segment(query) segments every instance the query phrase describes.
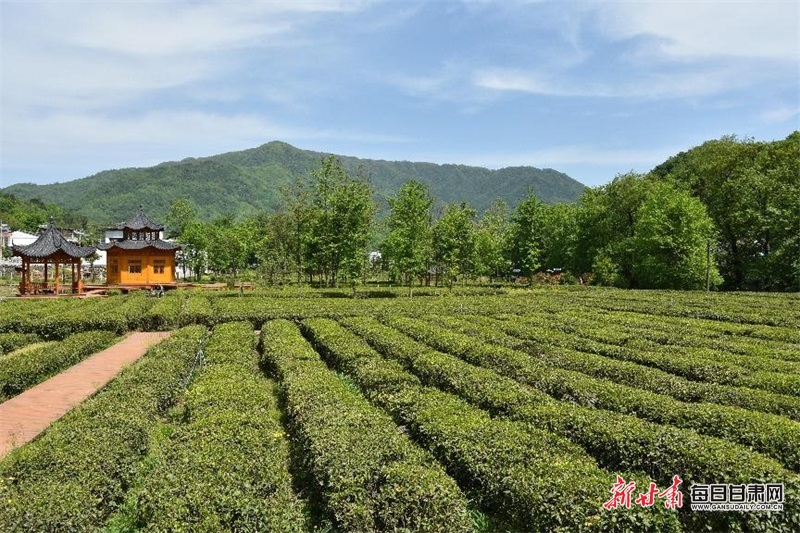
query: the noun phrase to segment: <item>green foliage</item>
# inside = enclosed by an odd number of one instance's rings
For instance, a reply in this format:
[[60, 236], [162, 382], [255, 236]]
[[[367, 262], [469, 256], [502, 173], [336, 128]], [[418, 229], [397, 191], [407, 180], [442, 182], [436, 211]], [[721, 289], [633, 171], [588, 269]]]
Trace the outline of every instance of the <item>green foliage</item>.
[[385, 255], [384, 260], [390, 269], [395, 269], [408, 287], [411, 295], [411, 286], [415, 277], [424, 275], [428, 269], [432, 250], [431, 209], [434, 201], [427, 186], [420, 181], [412, 180], [402, 186], [396, 196], [388, 200], [391, 211], [387, 221], [387, 225], [389, 232], [382, 246]]
[[474, 274], [481, 276], [488, 276], [490, 280], [501, 279], [507, 279], [511, 271], [512, 263], [508, 256], [509, 242], [511, 231], [507, 204], [501, 200], [497, 200], [483, 215], [475, 228], [475, 260]]
[[[576, 253], [576, 241], [578, 233], [578, 205], [558, 203], [547, 207], [544, 219], [542, 232], [543, 238], [543, 258], [542, 267], [546, 269], [560, 268], [562, 269], [569, 268]], [[584, 272], [576, 272], [577, 276]]]
[[38, 335], [27, 333], [0, 333], [0, 355], [14, 351], [24, 346], [35, 343], [41, 340]]
[[40, 225], [47, 224], [52, 216], [58, 227], [65, 227], [86, 229], [89, 221], [86, 216], [78, 215], [53, 203], [46, 204], [36, 197], [18, 197], [7, 192], [0, 191], [0, 222], [8, 225], [11, 230], [20, 230], [36, 234]]
[[[542, 362], [559, 367], [670, 396], [685, 402], [709, 402], [781, 415], [800, 421], [800, 380], [794, 376], [784, 376], [768, 372], [742, 374], [729, 365], [699, 361], [673, 353], [651, 354], [639, 349], [605, 344], [570, 332], [566, 334], [557, 332], [558, 326], [549, 321], [512, 317], [509, 322], [488, 321], [500, 329], [523, 337], [531, 342], [527, 349], [536, 355]], [[726, 383], [739, 386], [721, 385], [717, 383]], [[768, 391], [777, 388], [777, 393]]]
[[463, 203], [459, 205], [451, 205], [446, 207], [443, 215], [432, 228], [433, 258], [446, 284], [452, 288], [453, 283], [458, 277], [471, 275], [474, 271], [475, 249], [474, 219], [476, 215], [474, 210]]
[[306, 265], [321, 275], [327, 286], [335, 286], [340, 275], [347, 278], [353, 287], [360, 276], [366, 263], [367, 245], [372, 228], [375, 209], [370, 188], [363, 178], [350, 176], [335, 155], [322, 160], [319, 169], [312, 172], [312, 208], [309, 232], [305, 235], [307, 250]]
[[237, 223], [230, 214], [217, 219], [210, 225], [206, 225], [205, 230], [208, 241], [207, 250], [208, 254], [209, 268], [213, 271], [232, 275], [235, 285], [238, 273], [246, 267], [251, 254], [252, 238], [254, 228], [250, 219]]
[[4, 401], [45, 380], [63, 370], [79, 362], [88, 356], [112, 344], [116, 337], [115, 333], [104, 331], [91, 331], [74, 334], [55, 344], [49, 344], [40, 348], [6, 355], [0, 364], [0, 401]]
[[512, 225], [510, 245], [511, 244], [510, 257], [514, 267], [520, 270], [522, 274], [529, 277], [542, 266], [545, 238], [545, 229], [546, 207], [544, 203], [536, 197], [534, 193], [530, 193], [517, 207], [511, 217]]
[[262, 330], [261, 343], [264, 362], [275, 370], [285, 395], [292, 432], [303, 452], [303, 467], [313, 478], [329, 513], [337, 525], [346, 531], [401, 530], [426, 531], [468, 531], [469, 518], [464, 497], [453, 482], [431, 457], [414, 446], [399, 432], [390, 418], [351, 390], [343, 381], [325, 366], [294, 325], [283, 320], [266, 323]]
[[[543, 529], [669, 530], [677, 517], [684, 531], [793, 531], [797, 530], [800, 424], [797, 420], [800, 352], [796, 298], [787, 294], [630, 291], [589, 287], [506, 288], [499, 292], [483, 288], [419, 289], [414, 299], [402, 298], [403, 288], [374, 290], [371, 299], [347, 299], [347, 289], [273, 288], [244, 292], [173, 291], [160, 300], [128, 295], [105, 299], [7, 299], [0, 301], [0, 344], [26, 330], [57, 339], [101, 326], [108, 332], [133, 328], [172, 328], [193, 322], [218, 325], [205, 350], [207, 364], [192, 371], [197, 343], [175, 359], [158, 348], [39, 437], [0, 463], [0, 530], [159, 530], [242, 529], [323, 528], [336, 526], [334, 511], [349, 520], [371, 520], [375, 530], [444, 530], [448, 529], [517, 530]], [[783, 482], [787, 490], [782, 513], [652, 513], [639, 509], [597, 512], [618, 472], [643, 492], [650, 477], [663, 488], [677, 473], [687, 489], [692, 482]], [[298, 321], [313, 350], [291, 323], [267, 324], [263, 342], [277, 345], [273, 355], [293, 369], [293, 398], [276, 396], [277, 388], [255, 366], [252, 328], [278, 316]], [[296, 487], [315, 504], [310, 514], [286, 487], [286, 447], [296, 446], [292, 472]], [[423, 463], [410, 462], [382, 447], [400, 438]], [[457, 481], [471, 503], [467, 505], [442, 467]], [[283, 414], [290, 430], [278, 438]], [[166, 373], [141, 372], [155, 363]], [[25, 354], [45, 353], [36, 343]], [[265, 497], [259, 487], [276, 488]], [[280, 340], [284, 327], [292, 341]]]
[[172, 201], [169, 212], [166, 217], [167, 227], [171, 236], [180, 237], [191, 223], [196, 220], [197, 214], [197, 210], [188, 199], [183, 198]]
[[635, 256], [632, 272], [640, 286], [651, 288], [699, 289], [705, 286], [707, 266], [710, 286], [716, 286], [722, 281], [716, 268], [714, 255], [708, 249], [714, 236], [713, 224], [700, 200], [692, 197], [686, 192], [678, 190], [666, 183], [655, 184], [640, 208], [634, 226], [633, 248]]
[[138, 363], [126, 369], [104, 389], [53, 424], [36, 440], [14, 451], [0, 462], [0, 500], [0, 531], [97, 531], [121, 502], [149, 445], [149, 434], [160, 416], [183, 391], [183, 384], [195, 359], [200, 341], [205, 334], [204, 328], [192, 327], [175, 332], [171, 338], [150, 349]]
[[182, 421], [169, 436], [146, 460], [148, 467], [136, 481], [128, 511], [134, 528], [150, 531], [276, 531], [297, 532], [307, 530], [303, 504], [293, 492], [289, 466], [289, 446], [280, 421], [281, 414], [271, 381], [258, 374], [254, 349], [256, 339], [251, 325], [246, 323], [228, 323], [216, 327], [210, 340], [204, 347], [204, 367], [185, 395]]
[[[611, 376], [604, 373], [614, 363], [601, 365], [601, 358], [593, 358], [570, 351], [556, 348], [546, 349], [539, 348], [538, 353], [553, 353], [552, 357], [533, 357], [528, 353], [518, 350], [495, 346], [476, 339], [468, 340], [461, 336], [458, 342], [458, 351], [454, 352], [454, 341], [450, 341], [447, 350], [474, 364], [484, 366], [536, 388], [558, 399], [573, 401], [580, 405], [629, 414], [660, 424], [668, 424], [743, 444], [775, 459], [790, 468], [800, 471], [800, 423], [781, 416], [711, 403], [699, 403], [697, 397], [691, 402], [680, 401], [674, 398], [703, 385], [673, 378], [673, 388], [666, 388], [658, 381], [671, 377], [665, 372], [646, 380], [648, 370], [644, 367], [625, 367], [628, 372], [639, 372], [626, 378], [628, 386], [601, 378]], [[796, 403], [797, 398], [760, 394], [756, 391], [718, 389], [716, 397], [708, 401], [724, 401], [728, 394], [749, 396], [763, 411], [774, 409], [774, 401], [780, 400]], [[487, 324], [504, 332], [529, 338], [541, 331], [513, 321], [487, 320]], [[670, 393], [669, 395], [643, 390], [640, 386]], [[598, 377], [588, 377], [583, 371], [595, 372]], [[624, 371], [619, 371], [616, 376], [626, 375]], [[581, 360], [580, 367], [573, 362]]]
[[[582, 446], [604, 467], [612, 471], [641, 470], [652, 476], [658, 483], [668, 485], [674, 473], [679, 471], [687, 490], [690, 483], [712, 483], [719, 478], [744, 483], [751, 480], [792, 479], [797, 476], [786, 471], [775, 461], [751, 452], [746, 448], [688, 431], [646, 422], [633, 417], [596, 409], [580, 408], [569, 402], [556, 402], [550, 397], [490, 370], [468, 364], [456, 357], [432, 350], [393, 329], [376, 323], [369, 318], [348, 319], [348, 324], [387, 358], [400, 361], [426, 383], [451, 392], [493, 413], [528, 422], [539, 428], [544, 428]], [[474, 320], [432, 324], [416, 319], [393, 317], [386, 321], [429, 345], [437, 345], [457, 351], [472, 343], [466, 337], [451, 332], [452, 326], [460, 323], [471, 330], [475, 325]], [[737, 523], [760, 522], [764, 517], [755, 518], [747, 514], [731, 518], [723, 525], [714, 514], [687, 515], [682, 517], [688, 529], [717, 528]], [[496, 332], [490, 328], [480, 328], [476, 336], [497, 338]]]
[[[315, 340], [335, 365], [351, 366], [370, 359], [375, 366], [387, 365], [388, 381], [372, 380], [359, 383], [370, 398], [377, 402], [411, 430], [415, 437], [441, 461], [463, 486], [474, 488], [476, 501], [512, 529], [560, 531], [602, 530], [613, 522], [624, 528], [638, 522], [640, 529], [666, 531], [678, 529], [676, 517], [663, 509], [627, 510], [627, 514], [599, 511], [608, 485], [613, 484], [610, 475], [601, 471], [580, 448], [554, 435], [519, 423], [490, 418], [488, 414], [453, 395], [397, 378], [396, 366], [384, 361], [358, 336], [342, 334], [340, 327], [325, 321], [308, 321], [308, 326]], [[370, 319], [347, 319], [345, 325], [354, 327], [361, 334], [370, 327]]]
[[585, 193], [577, 212], [577, 226], [573, 246], [574, 254], [569, 267], [574, 272], [593, 272], [595, 281], [605, 285], [633, 288], [698, 289], [705, 287], [707, 266], [709, 286], [716, 286], [721, 280], [714, 263], [715, 257], [710, 248], [714, 235], [714, 227], [701, 202], [666, 181], [658, 181], [652, 176], [629, 174], [617, 176], [610, 184]]
[[[44, 202], [55, 203], [100, 224], [116, 223], [128, 216], [131, 208], [147, 198], [148, 213], [157, 219], [165, 219], [174, 201], [182, 198], [203, 209], [199, 214], [201, 220], [210, 221], [231, 212], [244, 219], [263, 211], [274, 213], [282, 206], [281, 188], [290, 186], [295, 176], [308, 176], [328, 154], [297, 149], [283, 142], [272, 142], [256, 148], [209, 157], [165, 163], [152, 167], [108, 170], [80, 180], [47, 185], [17, 184], [3, 190], [22, 199], [41, 198]], [[357, 174], [359, 168], [369, 177], [378, 198], [386, 198], [397, 194], [400, 187], [410, 180], [417, 179], [427, 184], [437, 199], [444, 203], [470, 202], [478, 211], [486, 210], [498, 196], [514, 206], [532, 187], [540, 198], [550, 203], [575, 201], [584, 189], [582, 185], [559, 171], [529, 167], [518, 167], [496, 170], [460, 165], [439, 165], [424, 163], [378, 161], [342, 156], [342, 165], [348, 173]]]
[[795, 131], [784, 140], [763, 142], [727, 137], [705, 143], [673, 157], [653, 170], [654, 174], [676, 182], [702, 201], [720, 234], [717, 245], [720, 272], [725, 281], [722, 287], [727, 289], [786, 290], [800, 290], [800, 210], [797, 206], [800, 193], [800, 133]]

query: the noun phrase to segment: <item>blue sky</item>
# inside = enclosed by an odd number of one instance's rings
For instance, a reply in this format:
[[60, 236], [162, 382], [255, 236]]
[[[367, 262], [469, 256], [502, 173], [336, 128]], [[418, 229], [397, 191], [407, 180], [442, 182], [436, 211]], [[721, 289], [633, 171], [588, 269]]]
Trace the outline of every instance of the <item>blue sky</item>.
[[367, 158], [468, 164], [496, 168], [521, 165], [555, 168], [588, 185], [599, 185], [628, 170], [645, 172], [672, 155], [708, 140], [731, 134], [763, 140], [781, 139], [800, 127], [800, 2], [524, 2], [520, 1], [336, 2], [12, 2], [0, 0], [0, 149], [0, 188], [18, 182], [46, 183], [80, 178], [110, 168], [136, 167], [254, 147], [278, 139], [302, 148]]

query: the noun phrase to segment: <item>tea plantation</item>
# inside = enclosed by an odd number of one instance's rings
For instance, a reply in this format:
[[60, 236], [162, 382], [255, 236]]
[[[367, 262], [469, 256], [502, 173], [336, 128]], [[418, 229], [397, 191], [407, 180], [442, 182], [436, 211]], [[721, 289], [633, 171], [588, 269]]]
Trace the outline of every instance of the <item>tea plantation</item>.
[[[552, 287], [537, 289], [418, 289], [410, 300], [403, 290], [376, 290], [348, 299], [348, 291], [284, 289], [212, 293], [175, 291], [160, 299], [136, 295], [103, 298], [0, 301], [0, 402], [12, 398], [136, 330], [170, 330], [175, 332], [101, 390], [0, 462], [0, 531], [133, 531], [238, 532], [385, 531], [459, 532], [544, 531], [800, 531], [800, 299], [797, 295], [742, 293], [719, 294]], [[693, 510], [701, 486], [724, 484], [732, 495], [755, 486], [781, 486], [782, 510]]]

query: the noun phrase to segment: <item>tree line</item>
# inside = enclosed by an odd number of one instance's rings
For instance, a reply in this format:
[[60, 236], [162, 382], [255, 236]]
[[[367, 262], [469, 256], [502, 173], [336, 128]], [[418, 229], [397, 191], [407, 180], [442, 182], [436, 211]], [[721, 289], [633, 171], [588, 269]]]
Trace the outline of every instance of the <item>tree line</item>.
[[760, 143], [728, 136], [679, 154], [647, 174], [630, 173], [618, 175], [608, 185], [587, 189], [577, 204], [545, 204], [531, 193], [513, 209], [499, 200], [481, 214], [465, 202], [438, 206], [425, 183], [415, 180], [407, 182], [388, 202], [388, 215], [378, 223], [373, 192], [364, 172], [349, 173], [334, 155], [323, 160], [308, 180], [300, 177], [282, 191], [282, 208], [239, 221], [228, 215], [209, 223], [200, 221], [187, 200], [175, 201], [167, 221], [185, 247], [184, 260], [194, 272], [212, 271], [236, 276], [246, 268], [258, 268], [269, 281], [313, 282], [322, 286], [357, 285], [379, 271], [411, 289], [416, 283], [434, 283], [449, 286], [467, 281], [529, 280], [555, 271], [564, 280], [629, 288], [757, 290], [799, 290], [800, 278], [800, 133], [796, 132], [783, 141]]

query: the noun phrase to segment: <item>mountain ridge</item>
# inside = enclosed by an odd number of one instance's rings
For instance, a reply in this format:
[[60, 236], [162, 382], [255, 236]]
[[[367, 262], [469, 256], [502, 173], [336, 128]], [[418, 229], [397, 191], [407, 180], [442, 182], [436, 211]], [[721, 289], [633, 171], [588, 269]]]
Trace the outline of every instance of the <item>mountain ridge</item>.
[[188, 157], [178, 161], [163, 162], [153, 166], [104, 170], [90, 176], [64, 182], [42, 185], [27, 183], [14, 184], [1, 190], [24, 199], [37, 198], [83, 215], [98, 223], [111, 223], [126, 219], [141, 203], [155, 219], [163, 220], [174, 199], [186, 198], [196, 205], [201, 218], [209, 220], [226, 213], [242, 216], [278, 209], [280, 202], [280, 190], [296, 176], [307, 177], [325, 156], [335, 155], [350, 172], [362, 171], [372, 184], [379, 206], [385, 206], [387, 197], [394, 195], [402, 184], [411, 179], [424, 181], [439, 204], [465, 201], [481, 212], [497, 198], [503, 198], [512, 208], [531, 190], [545, 203], [575, 202], [586, 187], [564, 173], [551, 169], [541, 169], [530, 166], [518, 166], [495, 169], [466, 165], [368, 159], [300, 149], [281, 141], [272, 141], [257, 147], [202, 157]]

